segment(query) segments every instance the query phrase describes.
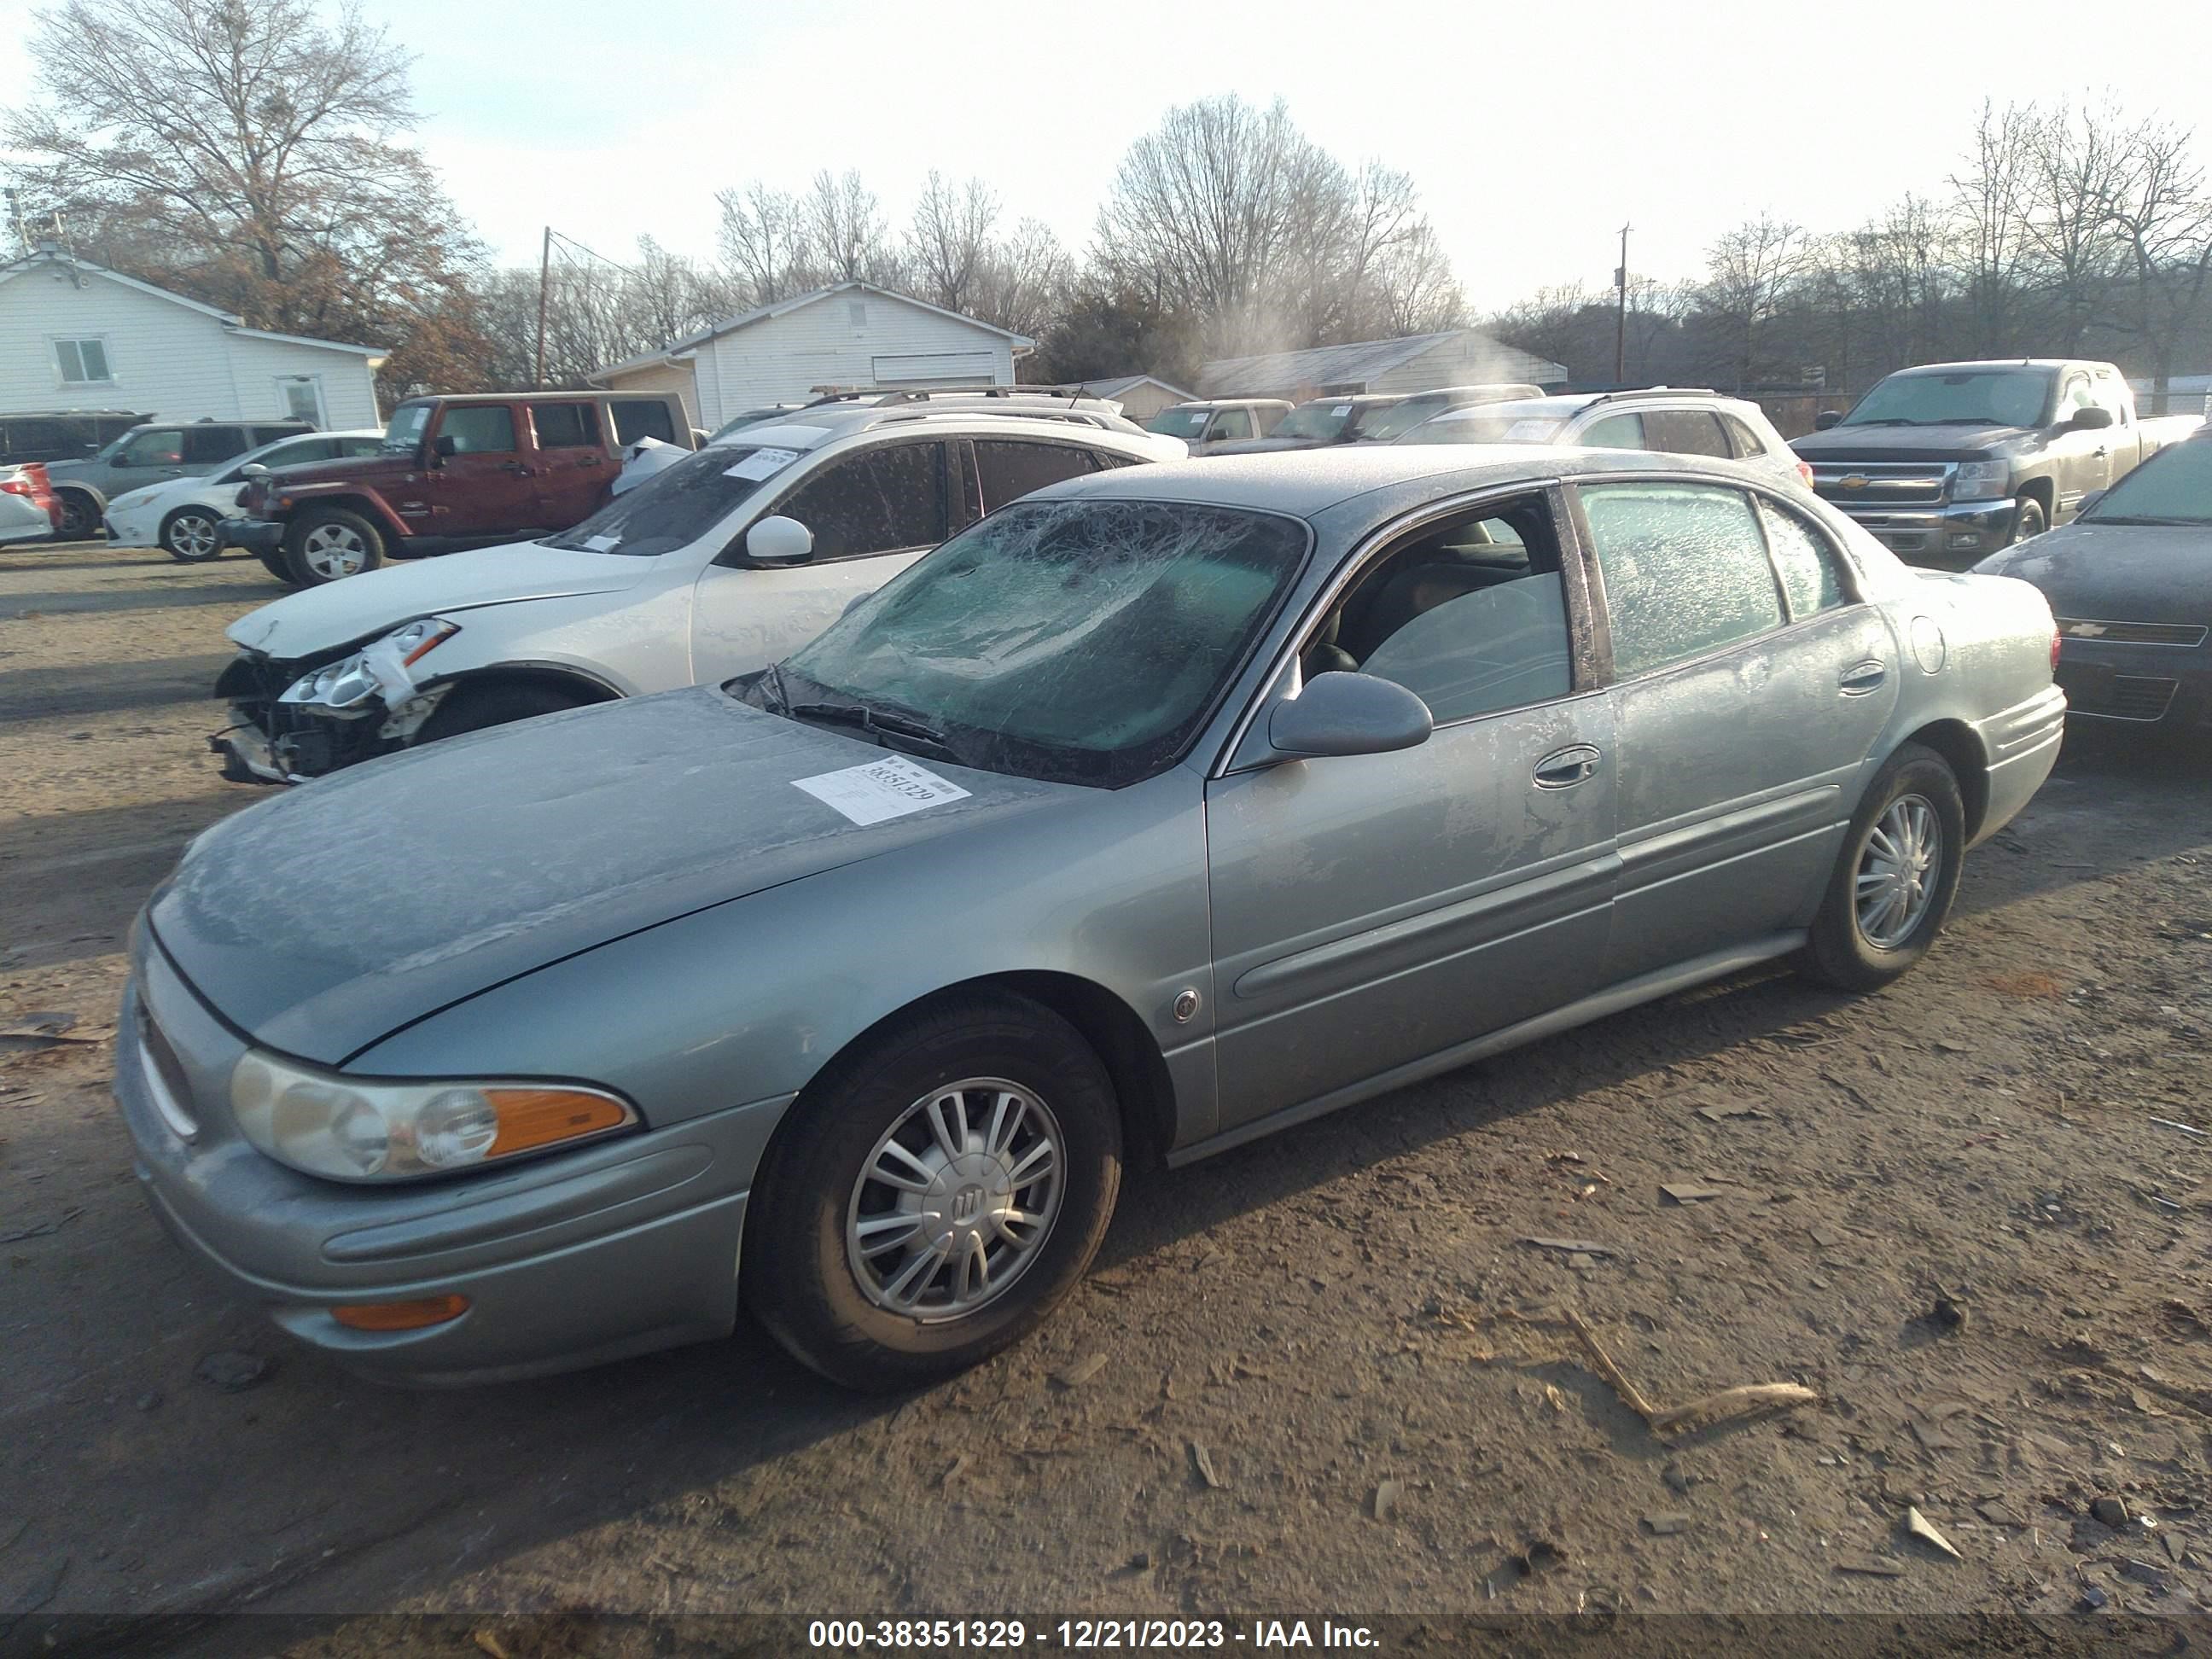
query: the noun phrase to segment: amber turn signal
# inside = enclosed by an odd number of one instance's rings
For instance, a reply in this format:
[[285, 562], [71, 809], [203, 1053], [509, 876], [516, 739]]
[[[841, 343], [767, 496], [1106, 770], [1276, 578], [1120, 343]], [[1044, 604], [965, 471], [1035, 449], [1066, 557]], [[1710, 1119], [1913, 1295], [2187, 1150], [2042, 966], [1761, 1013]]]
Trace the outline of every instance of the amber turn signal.
[[354, 1329], [373, 1332], [413, 1330], [449, 1322], [465, 1313], [471, 1304], [468, 1297], [456, 1294], [391, 1303], [335, 1307], [330, 1312], [338, 1323]]
[[624, 1122], [627, 1114], [620, 1102], [604, 1095], [552, 1088], [537, 1089], [495, 1087], [483, 1091], [495, 1111], [498, 1129], [486, 1156], [494, 1158], [615, 1127]]

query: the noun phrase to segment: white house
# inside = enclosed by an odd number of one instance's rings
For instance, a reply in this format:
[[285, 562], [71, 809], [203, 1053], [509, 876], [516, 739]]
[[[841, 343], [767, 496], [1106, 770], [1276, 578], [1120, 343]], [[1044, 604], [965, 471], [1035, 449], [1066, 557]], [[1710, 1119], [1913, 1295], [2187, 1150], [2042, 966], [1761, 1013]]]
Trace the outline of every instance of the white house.
[[1522, 382], [1553, 390], [1565, 386], [1570, 376], [1563, 366], [1510, 346], [1471, 328], [1388, 340], [1363, 342], [1207, 362], [1200, 370], [1200, 390], [1207, 398], [1273, 397], [1297, 399], [1367, 392], [1412, 392], [1461, 385]]
[[1106, 380], [1085, 382], [1082, 389], [1091, 395], [1119, 402], [1125, 416], [1141, 424], [1166, 408], [1193, 400], [1195, 395], [1149, 374], [1134, 374]]
[[676, 391], [698, 426], [711, 431], [746, 410], [805, 399], [815, 386], [924, 389], [1012, 386], [1015, 362], [1034, 349], [1034, 342], [1023, 336], [865, 283], [853, 280], [735, 315], [656, 351], [599, 370], [588, 377], [592, 384], [621, 390]]
[[234, 315], [44, 245], [31, 255], [0, 266], [0, 413], [118, 409], [185, 420], [304, 417], [326, 430], [380, 425], [373, 371], [386, 355], [384, 349], [251, 330]]

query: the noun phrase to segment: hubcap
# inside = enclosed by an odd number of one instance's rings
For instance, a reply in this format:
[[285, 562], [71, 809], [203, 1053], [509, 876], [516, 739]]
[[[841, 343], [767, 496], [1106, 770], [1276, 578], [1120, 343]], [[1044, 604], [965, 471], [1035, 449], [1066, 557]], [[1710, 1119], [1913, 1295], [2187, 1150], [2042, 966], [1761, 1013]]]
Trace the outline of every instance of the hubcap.
[[334, 580], [360, 573], [366, 562], [367, 545], [360, 535], [343, 525], [318, 525], [307, 532], [301, 541], [302, 557], [311, 571], [326, 580]]
[[1918, 795], [1906, 795], [1892, 803], [1872, 828], [1863, 847], [1855, 878], [1855, 912], [1859, 933], [1869, 945], [1880, 950], [1896, 950], [1917, 929], [1933, 903], [1941, 851], [1941, 823], [1931, 803]]
[[964, 1317], [1004, 1295], [1033, 1261], [1056, 1220], [1062, 1191], [1063, 1144], [1057, 1120], [1035, 1093], [1001, 1079], [971, 1079], [938, 1090], [907, 1109], [868, 1156], [848, 1203], [846, 1236], [848, 1265], [864, 1294], [878, 1307], [927, 1323]]
[[216, 527], [212, 520], [195, 515], [185, 515], [173, 521], [170, 532], [172, 550], [193, 557], [204, 557], [216, 551]]

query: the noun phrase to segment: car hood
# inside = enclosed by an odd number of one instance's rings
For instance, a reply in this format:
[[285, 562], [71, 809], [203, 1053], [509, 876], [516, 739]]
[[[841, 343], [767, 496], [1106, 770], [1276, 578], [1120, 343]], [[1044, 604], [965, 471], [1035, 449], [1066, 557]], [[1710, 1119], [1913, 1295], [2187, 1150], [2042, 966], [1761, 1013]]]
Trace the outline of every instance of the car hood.
[[289, 595], [246, 614], [225, 631], [239, 647], [283, 661], [299, 660], [343, 648], [420, 617], [532, 599], [621, 591], [642, 580], [653, 566], [653, 559], [551, 548], [538, 543], [518, 543], [391, 566]]
[[[181, 973], [222, 1017], [267, 1048], [333, 1066], [403, 1026], [493, 986], [663, 921], [1085, 793], [1070, 787], [916, 761], [968, 794], [876, 823], [860, 824], [793, 783], [888, 758], [874, 744], [763, 714], [708, 686], [583, 708], [447, 740], [333, 775], [225, 819], [199, 838], [148, 910], [152, 933]], [[765, 939], [756, 968], [772, 971], [774, 941]]]
[[1956, 423], [1927, 427], [1841, 426], [1791, 440], [1791, 447], [1799, 456], [1812, 461], [1904, 461], [1976, 459], [1996, 451], [2017, 447], [2037, 434], [2028, 428]]
[[335, 482], [352, 482], [363, 479], [385, 479], [421, 472], [422, 463], [414, 454], [403, 453], [337, 457], [326, 460], [298, 462], [272, 469], [272, 478], [284, 488]]
[[1982, 574], [2010, 575], [2029, 582], [2043, 591], [2056, 616], [2112, 622], [2150, 622], [2212, 624], [2212, 528], [2100, 524], [2087, 520], [2034, 538], [1985, 560], [1975, 568]]

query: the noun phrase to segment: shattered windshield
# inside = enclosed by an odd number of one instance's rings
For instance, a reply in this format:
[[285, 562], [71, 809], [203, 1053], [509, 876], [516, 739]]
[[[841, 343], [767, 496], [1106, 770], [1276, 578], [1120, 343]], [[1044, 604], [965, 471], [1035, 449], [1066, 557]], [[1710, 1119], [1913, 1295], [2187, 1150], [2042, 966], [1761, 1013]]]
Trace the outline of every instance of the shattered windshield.
[[1196, 438], [1204, 428], [1211, 410], [1206, 407], [1193, 408], [1171, 407], [1157, 414], [1145, 423], [1147, 431], [1188, 440]]
[[428, 401], [402, 404], [393, 410], [385, 432], [384, 447], [386, 450], [410, 453], [419, 450], [433, 406]]
[[877, 730], [888, 746], [919, 733], [930, 752], [979, 769], [1115, 788], [1160, 771], [1180, 757], [1255, 641], [1302, 565], [1310, 538], [1302, 522], [1260, 513], [1176, 503], [1094, 498], [1012, 504], [911, 567], [778, 667], [740, 684], [744, 699], [772, 711]]
[[640, 556], [655, 556], [693, 543], [762, 486], [762, 482], [799, 458], [796, 451], [755, 447], [720, 446], [696, 452], [643, 481], [573, 528], [544, 539], [542, 544], [560, 549]]
[[1840, 424], [1844, 426], [1972, 424], [2026, 428], [2041, 424], [2051, 384], [2049, 371], [2024, 369], [1894, 375], [1875, 386]]

